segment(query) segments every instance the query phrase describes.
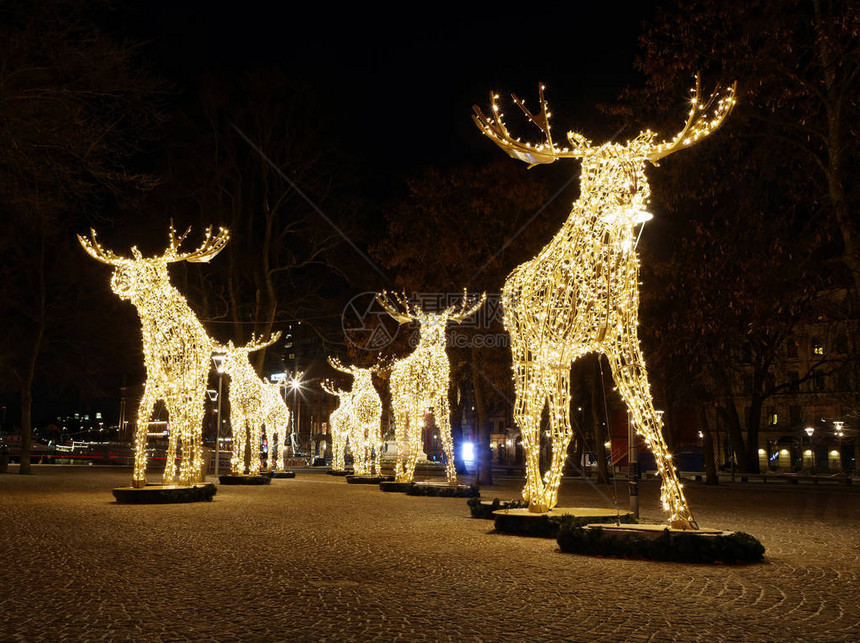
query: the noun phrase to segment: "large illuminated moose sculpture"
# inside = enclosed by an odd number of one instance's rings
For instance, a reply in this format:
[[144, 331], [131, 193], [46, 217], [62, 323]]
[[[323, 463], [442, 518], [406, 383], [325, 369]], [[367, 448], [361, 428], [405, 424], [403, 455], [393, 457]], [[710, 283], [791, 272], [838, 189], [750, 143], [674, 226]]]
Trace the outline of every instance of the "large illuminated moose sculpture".
[[[280, 471], [284, 469], [286, 436], [290, 421], [290, 415], [278, 384], [268, 382], [259, 377], [249, 359], [249, 354], [274, 344], [282, 335], [279, 331], [266, 340], [252, 338], [248, 344], [236, 347], [231, 340], [225, 345], [216, 347], [216, 351], [224, 354], [223, 368], [230, 378], [228, 394], [230, 400], [233, 452], [231, 462], [232, 475], [241, 475], [247, 473], [258, 476], [260, 467], [260, 454], [263, 424], [265, 428], [269, 450], [267, 465], [268, 471]], [[249, 453], [246, 461], [246, 441]]]
[[[662, 419], [654, 408], [637, 332], [639, 260], [636, 252], [637, 228], [652, 216], [645, 211], [651, 195], [644, 167], [707, 137], [719, 127], [735, 103], [734, 85], [720, 97], [716, 91], [706, 102], [700, 102], [698, 77], [689, 116], [683, 129], [670, 141], [655, 143], [656, 134], [647, 130], [625, 144], [609, 143], [594, 146], [581, 134], [570, 132], [567, 136], [570, 147], [557, 147], [551, 136], [546, 102], [540, 86], [540, 112], [533, 115], [515, 95], [512, 100], [545, 135], [545, 143], [531, 145], [511, 136], [504, 123], [495, 96], [491, 96], [492, 116], [487, 116], [476, 106], [474, 120], [483, 133], [512, 157], [534, 166], [566, 158], [579, 158], [582, 163], [580, 195], [563, 227], [535, 258], [519, 266], [508, 276], [503, 289], [504, 324], [512, 339], [513, 367], [516, 396], [514, 415], [522, 434], [526, 454], [527, 480], [523, 494], [533, 512], [544, 512], [555, 506], [566, 452], [572, 433], [569, 416], [570, 398], [569, 372], [573, 361], [590, 352], [606, 355], [617, 387], [628, 408], [635, 427], [654, 454], [662, 481], [661, 500], [672, 527], [697, 529], [662, 434]], [[540, 422], [543, 409], [548, 404], [553, 457], [544, 477], [540, 471]]]
[[320, 385], [323, 391], [338, 398], [339, 404], [330, 415], [329, 422], [333, 441], [332, 452], [332, 471], [345, 471], [345, 453], [347, 440], [352, 430], [353, 420], [351, 404], [351, 393], [338, 388], [326, 381], [321, 381]]
[[380, 367], [361, 368], [354, 366], [345, 366], [336, 358], [329, 358], [330, 365], [336, 370], [352, 375], [354, 379], [351, 392], [351, 401], [352, 423], [350, 437], [350, 443], [354, 461], [353, 467], [357, 475], [380, 475], [379, 460], [383, 443], [381, 426], [382, 410], [382, 403], [378, 393], [372, 382], [372, 375]]
[[414, 351], [407, 357], [396, 361], [391, 369], [390, 388], [398, 449], [395, 470], [395, 482], [411, 482], [422, 445], [425, 414], [432, 409], [446, 459], [446, 473], [448, 485], [457, 485], [448, 395], [450, 374], [450, 367], [446, 349], [446, 328], [449, 321], [459, 322], [473, 315], [487, 299], [485, 294], [469, 308], [466, 295], [458, 308], [454, 305], [438, 313], [424, 312], [420, 306], [410, 304], [404, 296], [394, 295], [396, 305], [391, 304], [387, 293], [383, 292], [376, 299], [388, 314], [401, 324], [418, 320], [420, 327], [420, 340]]
[[168, 248], [162, 255], [144, 258], [136, 246], [131, 249], [132, 258], [121, 257], [100, 245], [93, 229], [89, 239], [78, 235], [79, 241], [90, 257], [114, 267], [111, 288], [119, 297], [130, 301], [137, 309], [142, 327], [143, 349], [147, 378], [138, 413], [135, 434], [135, 459], [132, 487], [146, 486], [146, 441], [149, 422], [157, 401], [162, 400], [168, 413], [170, 430], [163, 482], [169, 484], [175, 482], [177, 446], [181, 449], [178, 482], [185, 486], [202, 481], [202, 426], [212, 347], [212, 342], [202, 325], [181, 294], [171, 285], [167, 268], [168, 264], [181, 261], [208, 262], [223, 249], [229, 239], [229, 231], [222, 227], [214, 236], [210, 227], [201, 246], [190, 252], [182, 252], [178, 249], [190, 230], [178, 238], [171, 222]]

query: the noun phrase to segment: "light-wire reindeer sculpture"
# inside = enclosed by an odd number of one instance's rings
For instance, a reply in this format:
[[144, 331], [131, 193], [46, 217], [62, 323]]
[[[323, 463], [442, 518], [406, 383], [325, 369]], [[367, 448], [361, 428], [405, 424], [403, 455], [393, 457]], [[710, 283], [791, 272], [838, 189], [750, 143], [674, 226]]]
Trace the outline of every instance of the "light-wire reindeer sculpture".
[[[260, 455], [263, 424], [265, 427], [269, 449], [267, 464], [268, 471], [280, 471], [284, 469], [285, 455], [285, 443], [290, 421], [290, 415], [278, 384], [267, 382], [259, 376], [249, 360], [249, 354], [272, 345], [280, 339], [281, 333], [276, 331], [268, 340], [252, 338], [250, 343], [236, 347], [231, 340], [225, 345], [215, 346], [216, 352], [224, 353], [223, 370], [230, 378], [228, 389], [231, 416], [233, 451], [231, 461], [231, 471], [233, 475], [259, 475]], [[249, 453], [246, 461], [246, 441]]]
[[379, 461], [383, 444], [381, 424], [382, 414], [382, 403], [371, 377], [380, 367], [361, 368], [356, 366], [345, 366], [336, 358], [329, 358], [329, 363], [335, 370], [354, 376], [351, 393], [352, 429], [350, 435], [350, 441], [354, 459], [353, 469], [357, 475], [380, 475]]
[[432, 409], [441, 439], [446, 460], [446, 476], [449, 485], [457, 485], [448, 395], [450, 374], [450, 366], [446, 350], [446, 329], [449, 321], [459, 322], [473, 315], [485, 302], [487, 296], [483, 293], [477, 302], [467, 308], [466, 292], [459, 307], [453, 306], [436, 313], [424, 312], [419, 305], [411, 305], [404, 295], [393, 294], [397, 306], [391, 304], [387, 291], [377, 295], [377, 302], [399, 323], [420, 322], [420, 340], [414, 351], [409, 356], [395, 361], [391, 369], [390, 388], [398, 449], [395, 466], [395, 482], [412, 482], [422, 442], [425, 413]]
[[91, 257], [114, 268], [110, 287], [120, 298], [128, 300], [136, 307], [141, 321], [144, 359], [147, 376], [143, 396], [140, 403], [135, 432], [135, 458], [132, 487], [146, 486], [146, 442], [149, 422], [157, 401], [162, 400], [168, 413], [170, 429], [163, 482], [169, 484], [175, 481], [177, 446], [181, 451], [178, 480], [182, 486], [202, 482], [202, 426], [213, 342], [183, 296], [171, 285], [167, 265], [178, 261], [207, 262], [221, 251], [229, 240], [229, 231], [222, 227], [214, 236], [210, 227], [201, 246], [190, 253], [178, 250], [191, 228], [178, 238], [171, 222], [168, 249], [159, 256], [144, 258], [136, 246], [131, 248], [132, 258], [122, 257], [101, 246], [93, 229], [90, 239], [77, 235], [81, 245]]
[[[526, 454], [527, 480], [523, 494], [532, 512], [545, 512], [556, 505], [561, 473], [571, 435], [569, 374], [572, 362], [590, 352], [606, 355], [619, 392], [627, 406], [636, 429], [653, 452], [662, 481], [661, 500], [672, 527], [697, 529], [662, 434], [662, 420], [654, 408], [638, 337], [639, 261], [636, 251], [637, 227], [652, 217], [645, 211], [651, 195], [644, 167], [697, 142], [716, 131], [735, 104], [734, 85], [720, 98], [716, 90], [706, 102], [700, 102], [698, 76], [689, 116], [683, 129], [670, 141], [655, 143], [655, 133], [647, 130], [625, 144], [610, 143], [594, 145], [578, 132], [566, 135], [571, 147], [557, 147], [551, 136], [547, 106], [540, 86], [540, 112], [533, 115], [515, 95], [512, 100], [545, 135], [545, 143], [531, 145], [511, 136], [505, 125], [495, 95], [491, 96], [492, 116], [484, 115], [476, 105], [473, 119], [483, 133], [512, 157], [533, 165], [550, 163], [562, 158], [581, 158], [582, 166], [580, 196], [558, 234], [534, 258], [510, 272], [503, 289], [504, 324], [511, 336], [516, 397], [514, 415], [522, 434]], [[548, 403], [553, 457], [544, 477], [540, 471], [540, 422], [543, 409]]]

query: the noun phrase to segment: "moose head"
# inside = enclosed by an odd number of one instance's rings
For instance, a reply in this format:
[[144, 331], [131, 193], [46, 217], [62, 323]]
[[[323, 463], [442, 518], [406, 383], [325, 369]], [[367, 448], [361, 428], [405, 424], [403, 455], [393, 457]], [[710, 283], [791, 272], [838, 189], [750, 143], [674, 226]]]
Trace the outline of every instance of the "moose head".
[[194, 262], [208, 262], [225, 247], [230, 238], [229, 231], [222, 227], [213, 235], [211, 226], [207, 229], [203, 243], [195, 250], [188, 252], [183, 252], [178, 249], [190, 231], [189, 227], [184, 234], [177, 238], [172, 220], [169, 231], [169, 246], [161, 255], [145, 258], [135, 245], [131, 250], [132, 257], [123, 257], [104, 247], [98, 241], [96, 232], [92, 228], [90, 238], [78, 235], [79, 241], [87, 253], [96, 260], [114, 267], [114, 271], [111, 281], [111, 289], [122, 299], [129, 300], [133, 303], [159, 296], [161, 290], [169, 281], [167, 264], [183, 261]]

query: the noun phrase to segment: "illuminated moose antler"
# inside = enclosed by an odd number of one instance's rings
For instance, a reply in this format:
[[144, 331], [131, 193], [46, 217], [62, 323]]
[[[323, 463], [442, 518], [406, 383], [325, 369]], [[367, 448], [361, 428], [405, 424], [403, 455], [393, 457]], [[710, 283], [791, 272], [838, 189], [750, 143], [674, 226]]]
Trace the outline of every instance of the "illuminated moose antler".
[[539, 164], [549, 164], [560, 158], [581, 158], [590, 147], [590, 141], [580, 134], [569, 132], [568, 139], [573, 148], [556, 148], [553, 142], [549, 122], [550, 115], [544, 96], [545, 87], [541, 83], [539, 90], [541, 110], [537, 115], [530, 112], [523, 101], [512, 93], [512, 99], [532, 123], [544, 133], [546, 139], [545, 143], [532, 145], [512, 136], [504, 125], [503, 116], [497, 103], [499, 96], [491, 93], [492, 117], [486, 117], [478, 106], [474, 106], [475, 114], [472, 118], [484, 134], [508, 153], [513, 158], [529, 163], [529, 167]]
[[[653, 451], [662, 480], [661, 499], [672, 526], [697, 529], [662, 435], [662, 421], [654, 409], [638, 337], [638, 257], [635, 251], [636, 228], [651, 216], [645, 210], [651, 195], [643, 167], [708, 136], [720, 126], [734, 104], [734, 86], [718, 100], [714, 94], [704, 105], [700, 104], [698, 77], [692, 108], [684, 129], [670, 141], [654, 145], [654, 134], [647, 130], [625, 145], [610, 143], [594, 147], [581, 134], [567, 134], [572, 148], [558, 149], [551, 140], [546, 102], [540, 89], [541, 113], [533, 116], [515, 96], [514, 100], [528, 118], [544, 132], [547, 142], [533, 146], [510, 136], [493, 96], [493, 118], [486, 117], [478, 108], [473, 119], [484, 134], [513, 157], [531, 164], [551, 163], [560, 158], [582, 158], [581, 193], [563, 227], [535, 258], [517, 267], [506, 280], [503, 290], [504, 323], [511, 336], [516, 397], [514, 415], [521, 432], [526, 455], [527, 482], [523, 493], [532, 511], [543, 512], [555, 506], [566, 452], [572, 433], [569, 416], [571, 362], [592, 351], [607, 356], [618, 390], [628, 407], [635, 428]], [[544, 476], [540, 469], [540, 422], [544, 406], [548, 405], [553, 458]]]
[[720, 126], [731, 111], [735, 104], [736, 83], [732, 84], [728, 91], [721, 96], [717, 87], [708, 100], [703, 103], [699, 100], [700, 88], [700, 78], [697, 73], [696, 84], [691, 101], [691, 108], [686, 122], [683, 128], [674, 138], [669, 141], [652, 146], [650, 151], [646, 151], [646, 158], [653, 163], [677, 151], [687, 147], [710, 135]]
[[466, 293], [461, 304], [436, 313], [426, 313], [418, 306], [411, 306], [405, 296], [393, 295], [399, 307], [391, 304], [388, 293], [377, 294], [377, 301], [394, 318], [402, 324], [416, 319], [420, 325], [420, 342], [408, 357], [395, 361], [391, 369], [390, 386], [398, 447], [395, 474], [397, 482], [411, 482], [422, 445], [425, 412], [432, 409], [442, 442], [446, 460], [446, 474], [449, 485], [457, 485], [448, 396], [450, 367], [447, 355], [445, 330], [449, 321], [459, 322], [476, 312], [487, 299], [483, 293], [476, 304], [466, 307]]
[[170, 283], [166, 264], [177, 261], [208, 261], [222, 249], [229, 239], [229, 232], [223, 227], [215, 238], [209, 230], [201, 247], [190, 253], [178, 253], [178, 247], [184, 237], [177, 239], [171, 223], [169, 248], [163, 255], [146, 258], [133, 246], [131, 258], [120, 256], [101, 246], [93, 229], [90, 238], [78, 236], [81, 245], [91, 257], [115, 268], [111, 280], [111, 288], [119, 296], [130, 301], [137, 309], [142, 325], [144, 359], [147, 375], [144, 393], [140, 403], [135, 434], [135, 461], [132, 485], [141, 487], [146, 485], [146, 441], [148, 425], [156, 402], [162, 399], [169, 414], [170, 431], [166, 464], [163, 479], [165, 483], [173, 482], [176, 475], [177, 444], [182, 450], [178, 482], [188, 485], [202, 480], [202, 426], [212, 341], [184, 298]]
[[[231, 470], [234, 475], [250, 474], [258, 475], [260, 467], [260, 454], [263, 426], [265, 427], [269, 450], [267, 462], [267, 470], [281, 471], [284, 467], [286, 436], [290, 420], [289, 411], [277, 385], [261, 379], [249, 361], [249, 354], [272, 345], [280, 339], [281, 333], [277, 332], [267, 339], [252, 337], [249, 343], [236, 347], [231, 340], [225, 345], [216, 346], [216, 351], [224, 354], [223, 369], [229, 376], [228, 394], [230, 401], [233, 452], [231, 462]], [[244, 457], [248, 445], [248, 458]]]

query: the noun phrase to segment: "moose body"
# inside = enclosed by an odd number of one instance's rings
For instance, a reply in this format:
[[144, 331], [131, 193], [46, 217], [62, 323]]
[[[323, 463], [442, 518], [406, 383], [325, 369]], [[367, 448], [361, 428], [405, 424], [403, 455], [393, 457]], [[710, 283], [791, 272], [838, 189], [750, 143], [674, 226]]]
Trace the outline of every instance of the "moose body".
[[91, 238], [78, 237], [85, 251], [96, 259], [114, 267], [111, 283], [112, 292], [135, 305], [141, 320], [144, 358], [147, 378], [139, 408], [135, 433], [135, 462], [132, 483], [136, 488], [146, 486], [146, 440], [149, 422], [157, 402], [162, 401], [168, 413], [170, 430], [163, 481], [166, 485], [175, 481], [177, 448], [181, 450], [178, 480], [179, 484], [190, 485], [202, 481], [202, 424], [205, 411], [205, 399], [213, 343], [183, 296], [170, 283], [167, 264], [180, 261], [207, 262], [224, 247], [229, 239], [229, 232], [223, 228], [214, 237], [209, 228], [202, 246], [191, 252], [180, 252], [179, 247], [189, 231], [177, 238], [171, 223], [169, 248], [160, 256], [145, 258], [136, 247], [132, 248], [132, 258], [118, 256], [98, 243], [95, 231], [91, 231]]
[[[734, 104], [734, 88], [714, 106], [716, 93], [704, 105], [698, 102], [698, 80], [692, 107], [685, 128], [670, 142], [654, 144], [655, 133], [647, 131], [623, 145], [610, 143], [595, 147], [580, 134], [568, 133], [571, 148], [558, 148], [551, 139], [546, 102], [540, 89], [541, 112], [533, 115], [515, 95], [514, 102], [546, 136], [546, 143], [532, 145], [513, 138], [506, 129], [494, 95], [492, 117], [485, 116], [476, 106], [475, 122], [485, 135], [515, 158], [535, 165], [563, 158], [578, 158], [582, 160], [581, 193], [563, 227], [535, 258], [517, 267], [507, 278], [503, 290], [504, 323], [511, 337], [515, 391], [514, 417], [521, 431], [526, 457], [527, 480], [523, 494], [533, 512], [545, 512], [555, 506], [567, 448], [571, 438], [569, 374], [572, 362], [590, 352], [606, 356], [619, 392], [627, 406], [636, 429], [654, 454], [662, 481], [661, 498], [671, 526], [697, 529], [662, 435], [662, 421], [653, 404], [638, 336], [639, 262], [636, 250], [637, 230], [650, 216], [645, 210], [651, 197], [644, 167], [707, 136], [719, 126]], [[540, 425], [542, 412], [548, 405], [553, 458], [544, 476], [540, 469]]]

